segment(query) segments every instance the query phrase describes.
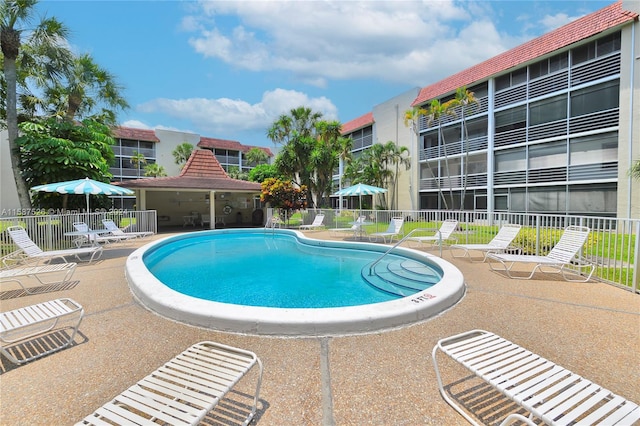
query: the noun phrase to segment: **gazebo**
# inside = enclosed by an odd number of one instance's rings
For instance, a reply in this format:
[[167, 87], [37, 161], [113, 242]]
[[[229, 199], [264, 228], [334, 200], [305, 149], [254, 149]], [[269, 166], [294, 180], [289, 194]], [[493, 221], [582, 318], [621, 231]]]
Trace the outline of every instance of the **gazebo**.
[[258, 199], [261, 189], [260, 183], [244, 181], [230, 178], [211, 151], [204, 149], [195, 149], [178, 176], [151, 178], [143, 178], [124, 182], [120, 185], [135, 191], [137, 210], [156, 210], [158, 215], [158, 227], [174, 226], [191, 227], [201, 226], [205, 228], [259, 226], [263, 225], [264, 213]]

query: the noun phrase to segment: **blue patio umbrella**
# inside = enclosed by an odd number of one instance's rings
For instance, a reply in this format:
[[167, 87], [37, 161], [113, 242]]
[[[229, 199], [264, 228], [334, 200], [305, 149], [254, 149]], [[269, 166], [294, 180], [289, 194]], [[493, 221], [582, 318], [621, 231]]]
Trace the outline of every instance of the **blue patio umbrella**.
[[86, 178], [83, 179], [53, 183], [35, 186], [31, 188], [31, 191], [67, 194], [86, 194], [86, 211], [89, 212], [89, 195], [93, 194], [96, 195], [100, 194], [107, 195], [129, 195], [134, 194], [133, 190]]
[[344, 188], [336, 192], [335, 195], [342, 196], [359, 196], [359, 205], [361, 210], [361, 199], [362, 195], [372, 195], [379, 194], [387, 192], [387, 189], [365, 184], [361, 183], [360, 183]]

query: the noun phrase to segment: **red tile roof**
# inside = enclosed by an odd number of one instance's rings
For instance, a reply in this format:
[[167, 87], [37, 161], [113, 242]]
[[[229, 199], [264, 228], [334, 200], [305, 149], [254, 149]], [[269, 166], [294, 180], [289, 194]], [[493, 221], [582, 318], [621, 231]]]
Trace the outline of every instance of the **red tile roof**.
[[341, 134], [345, 135], [369, 125], [371, 125], [374, 123], [373, 112], [369, 112], [361, 116], [342, 125]]
[[238, 151], [246, 153], [253, 148], [257, 148], [262, 150], [270, 157], [274, 156], [272, 152], [269, 148], [244, 145], [237, 141], [215, 138], [201, 137], [200, 141], [197, 145], [202, 148], [215, 149], [222, 149]]
[[122, 127], [115, 127], [113, 130], [114, 137], [122, 139], [138, 140], [143, 141], [160, 142], [156, 135], [154, 130]]
[[619, 1], [600, 10], [585, 16], [559, 28], [467, 69], [429, 86], [423, 88], [412, 105], [416, 106], [449, 93], [454, 92], [457, 88], [485, 80], [494, 75], [560, 49], [609, 29], [614, 28], [638, 19], [639, 14], [621, 9], [623, 4]]
[[221, 166], [211, 150], [204, 149], [195, 149], [181, 172], [179, 176], [164, 177], [156, 178], [146, 178], [127, 181], [123, 182], [119, 185], [127, 188], [155, 188], [217, 190], [240, 191], [260, 192], [262, 186], [258, 183], [245, 181], [230, 178]]
[[192, 152], [190, 157], [181, 172], [179, 176], [194, 177], [225, 178], [229, 178], [228, 174], [224, 170], [214, 155], [212, 151], [204, 149], [195, 149]]

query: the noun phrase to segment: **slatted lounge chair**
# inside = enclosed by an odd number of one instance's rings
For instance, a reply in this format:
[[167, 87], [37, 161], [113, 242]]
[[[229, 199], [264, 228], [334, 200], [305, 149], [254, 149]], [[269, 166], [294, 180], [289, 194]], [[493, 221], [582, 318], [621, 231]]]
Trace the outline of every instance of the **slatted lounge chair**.
[[[590, 280], [596, 266], [579, 258], [579, 252], [587, 240], [590, 230], [588, 227], [578, 226], [568, 226], [564, 231], [559, 241], [546, 256], [490, 253], [486, 255], [490, 268], [494, 271], [503, 272], [510, 278], [518, 278], [531, 279], [536, 271], [546, 272], [561, 273], [564, 279], [568, 281], [576, 281], [585, 282]], [[512, 275], [512, 268], [518, 263], [535, 264], [529, 276], [516, 276]], [[586, 278], [579, 272], [583, 269], [589, 270]], [[496, 268], [494, 265], [495, 261], [503, 266]], [[578, 279], [572, 279], [571, 276], [581, 277]], [[543, 268], [551, 268], [544, 271]]]
[[474, 261], [470, 252], [476, 251], [484, 253], [482, 260], [482, 262], [486, 261], [488, 253], [502, 253], [508, 249], [509, 249], [513, 241], [517, 236], [522, 226], [515, 224], [506, 224], [501, 227], [499, 231], [492, 240], [485, 244], [452, 244], [449, 248], [453, 257], [459, 258], [468, 257], [470, 261]]
[[426, 243], [442, 247], [443, 243], [448, 240], [456, 240], [451, 236], [457, 227], [459, 221], [452, 219], [446, 219], [441, 225], [434, 235], [409, 237], [408, 240], [413, 242], [417, 242], [419, 246], [421, 246]]
[[12, 226], [7, 229], [10, 236], [23, 255], [32, 260], [49, 260], [59, 258], [68, 263], [66, 258], [72, 256], [79, 260], [83, 260], [82, 256], [89, 256], [89, 262], [99, 258], [102, 254], [103, 250], [102, 246], [95, 246], [56, 250], [44, 251], [31, 240], [25, 229], [20, 226]]
[[366, 220], [366, 216], [362, 215], [364, 216], [359, 216], [350, 228], [333, 228], [329, 230], [331, 232], [337, 234], [343, 233], [345, 232], [350, 233], [354, 235], [354, 237], [358, 235], [362, 230], [361, 229], [362, 225]]
[[119, 236], [127, 236], [139, 238], [143, 238], [148, 236], [153, 235], [153, 232], [148, 231], [126, 232], [121, 229], [117, 226], [113, 220], [107, 219], [103, 219], [102, 222], [105, 227], [112, 235]]
[[258, 363], [259, 373], [252, 409], [243, 424], [248, 425], [255, 415], [262, 377], [262, 363], [254, 353], [218, 343], [205, 341], [195, 344], [82, 420], [76, 425], [124, 425], [160, 424], [181, 425], [197, 425], [242, 378]]
[[389, 242], [393, 242], [393, 240], [403, 234], [402, 227], [403, 229], [404, 217], [393, 217], [390, 222], [389, 226], [385, 232], [378, 232], [369, 234], [369, 241], [376, 241], [380, 238], [382, 238], [385, 244], [388, 237], [389, 238]]
[[108, 230], [103, 234], [96, 234], [90, 233], [91, 231], [88, 225], [84, 222], [74, 222], [73, 225], [78, 232], [87, 232], [87, 234], [79, 235], [75, 245], [81, 246], [86, 244], [93, 245], [102, 243], [106, 245], [129, 240], [136, 238], [134, 235], [114, 235]]
[[433, 348], [432, 359], [440, 392], [444, 400], [472, 424], [478, 425], [474, 418], [445, 393], [437, 359], [438, 350], [447, 355], [531, 414], [527, 417], [516, 413], [507, 416], [501, 424], [506, 425], [516, 421], [521, 421], [532, 426], [539, 424], [541, 419], [547, 425], [631, 425], [640, 419], [640, 408], [638, 404], [627, 400], [584, 378], [505, 339], [484, 330], [474, 330], [440, 340]]
[[[84, 313], [82, 306], [69, 298], [62, 298], [0, 313], [0, 352], [13, 362], [17, 364], [22, 364], [62, 349], [72, 344]], [[67, 320], [74, 320], [73, 331], [65, 342], [55, 344], [52, 348], [45, 349], [45, 345], [37, 345], [37, 349], [31, 351], [23, 350], [16, 350], [24, 355], [19, 357], [15, 355], [11, 348], [27, 341], [31, 338], [41, 335], [54, 329], [58, 325]]]
[[311, 224], [303, 225], [299, 226], [299, 230], [308, 230], [326, 227], [323, 223], [325, 215], [322, 213], [320, 213], [315, 216], [314, 220]]
[[[74, 272], [77, 265], [76, 263], [60, 263], [56, 264], [52, 264], [33, 266], [21, 266], [0, 270], [0, 283], [11, 282], [17, 282], [27, 294], [36, 294], [22, 283], [21, 278], [27, 278], [31, 277], [36, 279], [43, 285], [50, 285], [56, 283], [64, 284], [70, 280]], [[52, 276], [63, 277], [53, 281], [44, 281], [43, 276]]]

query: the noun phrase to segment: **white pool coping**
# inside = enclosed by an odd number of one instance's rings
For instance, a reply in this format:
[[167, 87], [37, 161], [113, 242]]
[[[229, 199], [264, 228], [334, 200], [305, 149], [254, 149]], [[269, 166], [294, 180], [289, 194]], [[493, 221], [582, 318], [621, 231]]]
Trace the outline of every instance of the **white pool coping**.
[[204, 300], [183, 294], [169, 288], [148, 271], [143, 261], [144, 253], [154, 246], [207, 233], [237, 233], [274, 232], [296, 236], [303, 243], [312, 246], [369, 249], [383, 253], [391, 247], [385, 245], [356, 242], [327, 241], [307, 238], [300, 232], [293, 230], [264, 230], [254, 229], [229, 229], [204, 231], [167, 237], [148, 244], [134, 251], [127, 259], [125, 271], [131, 290], [135, 296], [145, 307], [162, 316], [181, 322], [220, 331], [259, 335], [288, 336], [326, 336], [369, 333], [404, 326], [431, 318], [452, 307], [464, 296], [465, 288], [463, 275], [453, 264], [433, 255], [402, 247], [395, 248], [394, 253], [401, 253], [409, 258], [432, 262], [442, 269], [444, 278], [440, 282], [425, 290], [401, 299], [380, 303], [356, 306], [331, 308], [275, 308], [238, 305]]

